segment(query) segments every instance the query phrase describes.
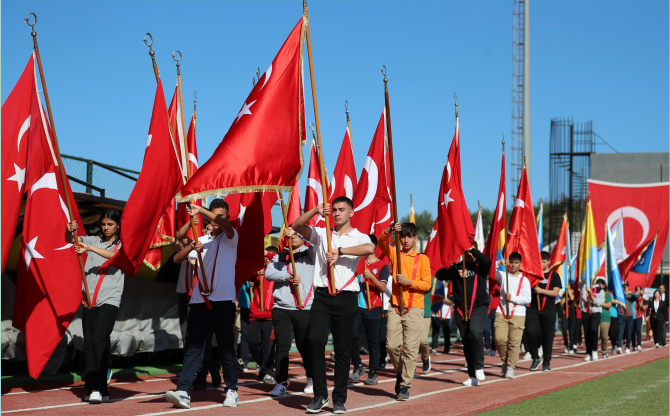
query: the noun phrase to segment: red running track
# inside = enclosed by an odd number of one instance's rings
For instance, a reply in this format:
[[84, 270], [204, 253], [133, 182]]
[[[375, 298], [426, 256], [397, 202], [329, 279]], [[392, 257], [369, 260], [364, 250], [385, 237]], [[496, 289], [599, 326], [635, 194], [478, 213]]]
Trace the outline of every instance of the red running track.
[[[411, 415], [430, 414], [450, 414], [469, 415], [524, 400], [630, 368], [668, 357], [668, 347], [654, 349], [651, 341], [643, 342], [644, 349], [640, 352], [615, 356], [593, 362], [585, 362], [583, 350], [575, 355], [563, 355], [562, 337], [556, 337], [551, 372], [529, 371], [530, 360], [520, 360], [514, 380], [505, 380], [500, 376], [500, 357], [486, 357], [486, 380], [478, 387], [465, 387], [460, 383], [468, 377], [463, 366], [465, 362], [460, 345], [452, 347], [452, 353], [431, 356], [433, 370], [424, 374], [419, 363], [411, 391], [411, 402], [396, 402], [394, 391], [395, 377], [391, 369], [379, 371], [379, 386], [365, 386], [361, 383], [350, 383], [347, 404], [347, 412], [364, 415], [395, 414]], [[175, 408], [164, 399], [163, 394], [168, 390], [175, 389], [177, 378], [171, 374], [113, 381], [110, 387], [111, 403], [92, 405], [81, 401], [85, 393], [83, 382], [69, 384], [33, 385], [26, 388], [2, 388], [2, 412], [7, 414], [26, 415], [160, 415], [183, 413], [195, 416], [213, 414], [256, 415], [273, 414], [302, 414], [313, 396], [302, 393], [305, 381], [304, 373], [299, 355], [293, 354], [288, 397], [277, 399], [270, 398], [267, 393], [274, 387], [257, 381], [257, 373], [239, 373], [239, 386], [240, 404], [236, 409], [221, 407], [225, 396], [222, 388], [192, 393], [190, 410]], [[328, 360], [329, 388], [332, 392], [332, 361]], [[326, 414], [333, 409], [329, 407], [322, 414]]]

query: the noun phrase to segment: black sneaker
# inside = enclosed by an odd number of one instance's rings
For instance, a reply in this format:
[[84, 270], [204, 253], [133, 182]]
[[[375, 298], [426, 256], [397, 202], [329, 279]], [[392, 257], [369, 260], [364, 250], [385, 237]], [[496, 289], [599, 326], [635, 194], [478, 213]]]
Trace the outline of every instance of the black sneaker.
[[346, 408], [344, 403], [339, 401], [335, 402], [334, 401], [333, 413], [336, 414], [342, 414], [346, 413]]
[[532, 371], [536, 371], [539, 367], [541, 363], [541, 360], [539, 359], [534, 359], [531, 364], [530, 369]]
[[354, 370], [349, 378], [350, 381], [356, 381], [360, 380], [360, 378], [365, 372], [363, 365], [358, 365], [360, 366], [354, 366]]
[[366, 385], [377, 385], [378, 383], [378, 379], [377, 375], [375, 371], [370, 371], [369, 373], [368, 371], [368, 376], [364, 383]]
[[319, 413], [323, 408], [329, 404], [328, 398], [327, 397], [319, 396], [315, 396], [308, 406], [306, 410], [309, 413]]
[[423, 373], [428, 372], [431, 370], [431, 366], [430, 355], [427, 359], [423, 360]]
[[396, 395], [399, 394], [401, 388], [400, 384], [402, 380], [402, 378], [401, 374], [398, 374], [396, 380], [395, 387], [395, 391]]
[[551, 371], [551, 369], [550, 365], [545, 363], [544, 365], [543, 363], [543, 367], [542, 370], [545, 371]]
[[383, 370], [384, 369], [386, 368], [387, 364], [387, 360], [382, 360], [384, 361], [380, 361], [379, 368]]
[[409, 387], [405, 386], [402, 386], [397, 396], [397, 401], [404, 401], [409, 399]]

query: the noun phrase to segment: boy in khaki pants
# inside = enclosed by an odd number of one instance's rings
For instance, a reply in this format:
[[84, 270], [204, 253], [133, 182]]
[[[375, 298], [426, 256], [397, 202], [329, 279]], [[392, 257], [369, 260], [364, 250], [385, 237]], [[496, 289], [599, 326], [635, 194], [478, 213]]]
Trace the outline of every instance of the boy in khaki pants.
[[[503, 363], [502, 370], [503, 377], [510, 379], [514, 378], [514, 374], [519, 355], [519, 349], [525, 326], [526, 307], [531, 301], [531, 288], [529, 279], [519, 271], [522, 261], [522, 256], [517, 252], [512, 252], [508, 259], [499, 261], [497, 265], [504, 263], [507, 268], [507, 272], [496, 271], [496, 279], [500, 289], [500, 304], [496, 312], [496, 317], [494, 325], [496, 342], [500, 357]], [[509, 283], [505, 281], [509, 278]]]
[[[393, 271], [392, 295], [391, 306], [388, 310], [387, 339], [387, 349], [397, 375], [396, 386], [397, 401], [408, 400], [415, 369], [417, 356], [423, 328], [424, 310], [424, 294], [431, 288], [431, 274], [429, 258], [416, 252], [417, 230], [416, 225], [412, 223], [395, 224], [386, 229], [379, 237], [379, 247], [389, 260]], [[392, 229], [400, 234], [401, 262], [398, 270], [396, 249], [390, 246], [390, 237]], [[400, 312], [400, 284], [403, 288], [403, 298], [404, 314]], [[400, 360], [400, 349], [403, 345], [403, 361]]]

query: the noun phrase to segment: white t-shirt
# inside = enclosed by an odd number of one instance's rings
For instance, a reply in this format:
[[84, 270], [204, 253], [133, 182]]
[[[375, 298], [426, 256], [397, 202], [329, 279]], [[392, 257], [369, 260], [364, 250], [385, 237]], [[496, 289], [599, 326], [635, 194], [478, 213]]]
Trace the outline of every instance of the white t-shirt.
[[[208, 285], [212, 293], [208, 297], [210, 301], [235, 301], [236, 297], [235, 284], [235, 266], [237, 257], [238, 233], [234, 229], [234, 236], [230, 239], [223, 233], [213, 239], [210, 235], [201, 237], [197, 240], [203, 244], [203, 261]], [[190, 302], [192, 304], [199, 303], [203, 303], [204, 300], [200, 292], [200, 284], [195, 284]], [[197, 252], [192, 250], [189, 254], [189, 260], [197, 258]], [[199, 266], [197, 269], [198, 279], [201, 279], [201, 271]], [[216, 262], [216, 276], [211, 276]]]
[[[176, 290], [177, 293], [186, 293], [186, 275], [192, 276], [195, 265], [188, 260], [181, 262], [180, 265], [180, 270]], [[188, 284], [190, 289], [191, 279], [189, 278]]]
[[382, 298], [383, 302], [383, 310], [386, 311], [388, 310], [389, 306], [392, 296], [392, 284], [387, 284], [385, 290], [384, 290]]
[[[328, 266], [326, 258], [327, 250], [327, 236], [325, 228], [310, 227], [312, 231], [311, 237], [309, 242], [315, 246], [314, 288], [328, 288]], [[356, 279], [343, 289], [342, 289], [352, 277], [356, 275], [356, 270], [361, 256], [341, 255], [334, 265], [334, 279], [337, 290], [351, 291], [356, 292], [360, 291], [360, 287]], [[340, 235], [334, 230], [332, 232], [332, 248], [334, 253], [339, 248], [345, 248], [359, 246], [365, 244], [372, 244], [369, 236], [360, 232], [356, 229], [352, 229], [350, 232]]]
[[[509, 290], [511, 295], [510, 310], [510, 316], [514, 310], [513, 316], [526, 316], [526, 305], [530, 304], [531, 300], [531, 292], [530, 281], [520, 273], [514, 275], [510, 273], [509, 276]], [[506, 299], [506, 272], [501, 272], [500, 270], [496, 270], [496, 279], [500, 287], [500, 304], [496, 312], [496, 313], [505, 315], [507, 302]], [[519, 284], [522, 284], [521, 289], [519, 292]], [[517, 291], [520, 294], [517, 296]]]

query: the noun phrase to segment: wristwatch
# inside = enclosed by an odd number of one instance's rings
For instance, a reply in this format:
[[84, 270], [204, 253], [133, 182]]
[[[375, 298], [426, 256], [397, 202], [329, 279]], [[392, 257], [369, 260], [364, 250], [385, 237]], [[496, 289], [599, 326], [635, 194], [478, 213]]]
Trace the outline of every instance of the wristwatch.
[[340, 256], [344, 255], [343, 254], [341, 250], [341, 247], [338, 247], [338, 255]]

